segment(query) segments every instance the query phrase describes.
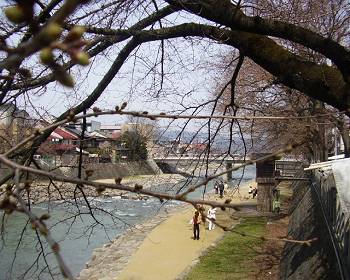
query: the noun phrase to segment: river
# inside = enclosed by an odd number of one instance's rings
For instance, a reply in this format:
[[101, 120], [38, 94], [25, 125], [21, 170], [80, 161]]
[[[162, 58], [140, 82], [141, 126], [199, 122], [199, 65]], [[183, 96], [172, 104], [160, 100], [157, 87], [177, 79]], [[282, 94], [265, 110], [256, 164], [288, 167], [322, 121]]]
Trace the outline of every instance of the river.
[[[73, 201], [44, 203], [32, 207], [33, 211], [40, 216], [45, 213], [49, 213], [51, 217], [47, 223], [55, 240], [59, 242], [62, 255], [74, 275], [78, 275], [90, 258], [92, 251], [120, 235], [131, 226], [141, 223], [167, 208], [178, 206], [180, 202], [168, 202], [163, 204], [157, 199], [151, 198], [147, 200], [128, 200], [114, 197], [105, 199], [97, 198], [89, 198], [90, 204], [93, 208], [93, 217], [88, 213], [89, 209], [83, 199], [78, 199], [77, 204]], [[6, 217], [0, 224], [4, 231], [0, 243], [0, 280], [25, 279], [63, 279], [56, 266], [56, 262], [50, 250], [46, 249], [46, 242], [42, 239], [42, 243], [38, 242], [38, 238], [29, 225], [25, 226], [28, 220], [23, 214], [15, 213]], [[243, 182], [254, 178], [256, 169], [252, 166], [246, 170]], [[180, 186], [168, 185], [154, 187], [154, 189], [172, 192]], [[45, 261], [42, 255], [41, 245], [43, 246], [46, 256], [46, 262], [52, 268], [53, 278], [47, 273]], [[191, 194], [192, 198], [201, 196], [203, 188]], [[212, 190], [213, 186], [211, 182], [207, 187], [207, 191]], [[234, 177], [239, 178], [241, 172], [235, 172]]]

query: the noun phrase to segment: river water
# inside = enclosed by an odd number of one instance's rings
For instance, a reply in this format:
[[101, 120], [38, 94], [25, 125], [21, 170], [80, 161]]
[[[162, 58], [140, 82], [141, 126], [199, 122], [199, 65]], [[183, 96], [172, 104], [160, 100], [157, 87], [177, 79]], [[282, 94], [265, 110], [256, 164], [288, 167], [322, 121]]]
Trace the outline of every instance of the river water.
[[[146, 201], [128, 200], [117, 197], [108, 199], [94, 198], [88, 198], [93, 211], [93, 218], [89, 213], [89, 209], [83, 200], [73, 201], [44, 203], [33, 206], [33, 212], [40, 216], [45, 213], [49, 213], [51, 217], [47, 222], [55, 240], [59, 242], [62, 255], [74, 275], [78, 275], [90, 258], [92, 251], [120, 235], [133, 225], [141, 223], [170, 207], [180, 206], [180, 202], [168, 202], [161, 204], [158, 199], [151, 198]], [[26, 216], [16, 213], [6, 217], [0, 224], [4, 232], [0, 241], [0, 280], [17, 279], [63, 279], [56, 266], [56, 261], [44, 240], [40, 243], [35, 233], [27, 223]], [[165, 190], [172, 193], [181, 186], [170, 184], [154, 187], [155, 190]], [[243, 182], [253, 179], [255, 175], [255, 170], [253, 166], [245, 170]], [[191, 198], [199, 198], [203, 192], [203, 188], [191, 194]], [[50, 265], [53, 278], [47, 273], [46, 264]], [[211, 182], [207, 187], [207, 191], [211, 191], [213, 187]], [[238, 179], [241, 173], [237, 171], [233, 176]], [[46, 255], [45, 261], [42, 254], [42, 246]]]

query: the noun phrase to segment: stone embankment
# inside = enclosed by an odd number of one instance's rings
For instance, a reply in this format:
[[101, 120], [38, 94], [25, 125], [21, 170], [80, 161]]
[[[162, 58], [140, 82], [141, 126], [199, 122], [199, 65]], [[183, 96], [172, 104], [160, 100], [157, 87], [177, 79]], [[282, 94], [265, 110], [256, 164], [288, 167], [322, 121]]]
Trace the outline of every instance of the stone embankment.
[[103, 247], [95, 249], [92, 254], [90, 261], [86, 264], [86, 268], [81, 271], [77, 279], [80, 280], [106, 280], [115, 279], [128, 263], [131, 257], [136, 251], [150, 232], [157, 226], [177, 211], [184, 208], [176, 207], [161, 213], [144, 223], [139, 225], [136, 225], [129, 229], [123, 234], [109, 243], [105, 244]]
[[[95, 188], [88, 186], [78, 187], [74, 184], [51, 181], [53, 182], [43, 181], [33, 181], [30, 190], [29, 195], [31, 202], [35, 204], [47, 201], [53, 201], [71, 199], [78, 197], [82, 197], [82, 191], [86, 197], [96, 197], [98, 196], [102, 198], [117, 197], [124, 199], [132, 199], [147, 200], [148, 196], [138, 194], [120, 190], [107, 189], [101, 193], [98, 193]], [[145, 190], [154, 187], [161, 186], [165, 184], [175, 184], [183, 180], [183, 176], [176, 174], [160, 174], [158, 175], [146, 175], [130, 176], [122, 179], [122, 183], [127, 186], [133, 187], [135, 184], [142, 185]], [[97, 182], [112, 184], [114, 183], [114, 179], [105, 179], [101, 180], [97, 180]], [[0, 193], [4, 193], [6, 186], [0, 186]]]
[[290, 210], [291, 215], [288, 230], [288, 236], [293, 239], [298, 240], [306, 240], [316, 238], [318, 239], [310, 246], [302, 245], [295, 243], [286, 243], [284, 248], [280, 266], [280, 279], [285, 280], [313, 279], [317, 280], [336, 279], [340, 279], [336, 263], [336, 258], [331, 243], [328, 232], [323, 220], [322, 211], [317, 201], [316, 195], [308, 182], [300, 182], [294, 189], [294, 196], [292, 202], [292, 206]]

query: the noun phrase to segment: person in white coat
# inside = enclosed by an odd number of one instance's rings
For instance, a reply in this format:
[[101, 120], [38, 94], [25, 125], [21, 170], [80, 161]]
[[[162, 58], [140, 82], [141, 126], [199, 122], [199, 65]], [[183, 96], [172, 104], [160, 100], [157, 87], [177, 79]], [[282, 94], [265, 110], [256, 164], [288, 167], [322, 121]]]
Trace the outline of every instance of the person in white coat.
[[211, 230], [215, 228], [215, 225], [212, 220], [216, 221], [216, 209], [213, 205], [212, 208], [209, 209], [207, 213], [207, 217], [211, 219], [207, 219], [208, 223], [208, 229]]

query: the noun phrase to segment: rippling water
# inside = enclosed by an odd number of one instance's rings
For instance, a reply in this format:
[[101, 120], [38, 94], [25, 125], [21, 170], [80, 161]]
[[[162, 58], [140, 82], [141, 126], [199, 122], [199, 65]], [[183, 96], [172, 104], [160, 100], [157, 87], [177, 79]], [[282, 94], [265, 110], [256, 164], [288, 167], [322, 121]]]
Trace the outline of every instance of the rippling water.
[[[146, 201], [126, 200], [116, 197], [104, 199], [98, 198], [89, 198], [90, 205], [93, 209], [93, 217], [89, 213], [89, 209], [84, 201], [79, 198], [76, 204], [74, 201], [44, 203], [33, 207], [33, 212], [39, 215], [49, 212], [51, 217], [47, 223], [55, 240], [59, 241], [63, 258], [76, 276], [90, 258], [92, 251], [118, 236], [131, 226], [142, 222], [169, 207], [177, 206], [180, 202], [168, 202], [162, 205], [158, 199], [150, 199]], [[34, 231], [30, 228], [24, 215], [16, 213], [6, 217], [6, 221], [1, 221], [0, 225], [4, 227], [3, 238], [0, 242], [0, 280], [15, 279], [52, 279], [45, 269], [45, 262], [42, 255], [41, 247], [44, 248], [47, 263], [52, 267], [56, 267], [56, 262], [44, 240], [40, 243]], [[170, 185], [153, 187], [154, 190], [165, 190], [169, 192], [176, 192], [180, 185]], [[255, 172], [252, 166], [245, 172], [244, 181], [254, 178]], [[53, 268], [53, 279], [63, 279], [57, 269]], [[191, 194], [190, 197], [199, 197], [204, 189], [202, 188]], [[212, 184], [207, 185], [207, 191], [212, 190]], [[239, 178], [239, 172], [233, 175]]]

